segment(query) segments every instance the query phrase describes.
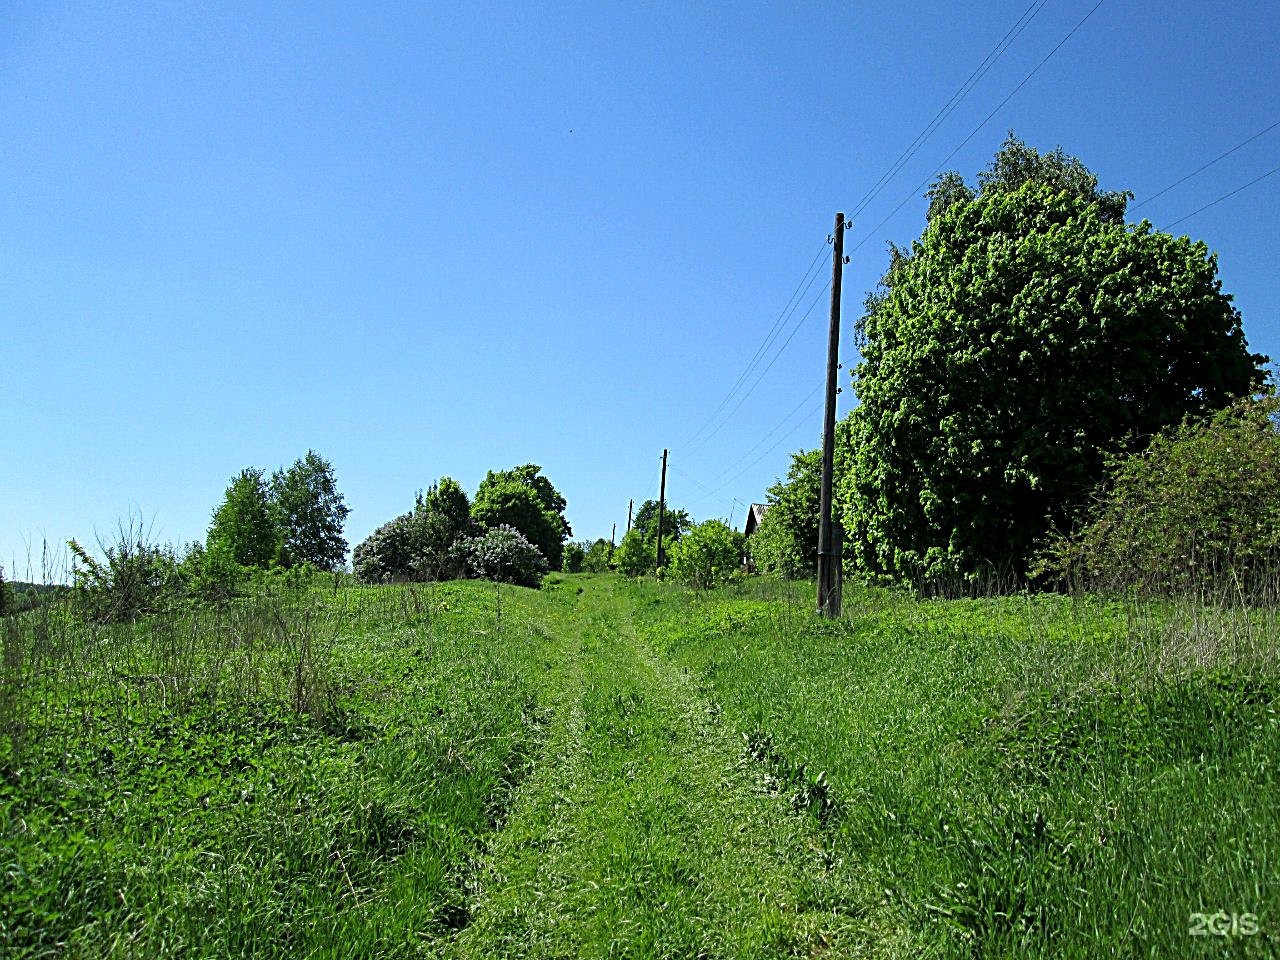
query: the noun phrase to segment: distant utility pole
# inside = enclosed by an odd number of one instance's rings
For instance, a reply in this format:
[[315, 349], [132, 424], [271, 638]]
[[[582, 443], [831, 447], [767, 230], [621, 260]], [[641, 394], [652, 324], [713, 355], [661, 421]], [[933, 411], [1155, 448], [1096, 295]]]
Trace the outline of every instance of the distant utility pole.
[[614, 547], [616, 539], [616, 521], [612, 526], [611, 531], [611, 535], [610, 542], [611, 548]]
[[843, 212], [836, 214], [834, 234], [831, 239], [834, 247], [830, 311], [830, 323], [827, 365], [826, 398], [823, 439], [818, 552], [818, 572], [817, 603], [819, 615], [836, 619], [841, 615], [842, 599], [842, 530], [832, 518], [832, 495], [840, 321], [842, 269], [845, 259], [843, 252], [843, 237], [846, 225]]
[[632, 526], [632, 515], [634, 503], [632, 498], [629, 502], [628, 512], [627, 531], [629, 533]]
[[664, 448], [662, 459], [662, 467], [660, 487], [660, 493], [658, 527], [656, 554], [657, 566], [661, 568], [665, 565], [665, 557], [663, 545], [663, 528], [665, 509], [665, 485], [667, 466], [668, 450]]

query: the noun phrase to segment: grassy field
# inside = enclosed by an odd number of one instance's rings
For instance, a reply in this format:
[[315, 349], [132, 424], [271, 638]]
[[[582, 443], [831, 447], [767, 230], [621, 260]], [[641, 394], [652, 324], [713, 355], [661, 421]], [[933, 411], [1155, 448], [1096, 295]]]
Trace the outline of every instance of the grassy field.
[[1098, 957], [1273, 956], [1280, 952], [1280, 672], [1274, 613], [1145, 607], [1054, 597], [945, 602], [850, 590], [841, 622], [815, 619], [809, 587], [760, 581], [708, 593], [605, 576], [550, 577], [540, 592], [478, 583], [276, 592], [220, 609], [174, 612], [131, 627], [85, 627], [55, 603], [4, 621], [0, 737], [0, 957]]

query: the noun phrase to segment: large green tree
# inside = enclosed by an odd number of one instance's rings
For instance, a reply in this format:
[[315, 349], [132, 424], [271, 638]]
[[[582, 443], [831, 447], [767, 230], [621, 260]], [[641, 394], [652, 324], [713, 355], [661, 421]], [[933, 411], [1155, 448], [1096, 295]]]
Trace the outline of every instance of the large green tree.
[[283, 533], [282, 564], [293, 565], [308, 563], [322, 570], [333, 570], [342, 564], [346, 555], [347, 543], [342, 534], [345, 520], [349, 513], [342, 495], [338, 492], [333, 469], [329, 462], [310, 449], [305, 457], [301, 458], [286, 470], [276, 472], [271, 479], [271, 489]]
[[[694, 524], [688, 512], [684, 509], [673, 507], [668, 503], [662, 514], [662, 534], [665, 548], [674, 544], [693, 528]], [[655, 543], [657, 538], [659, 515], [659, 503], [655, 500], [645, 500], [634, 515], [632, 529], [639, 531], [645, 541]]]
[[359, 578], [368, 582], [431, 581], [456, 579], [465, 575], [466, 551], [463, 541], [471, 534], [470, 504], [461, 486], [452, 478], [444, 477], [429, 490], [425, 498], [419, 494], [412, 510], [380, 526], [353, 550], [353, 570]]
[[247, 467], [230, 481], [222, 503], [215, 509], [206, 539], [209, 552], [230, 556], [238, 564], [244, 566], [267, 567], [279, 559], [283, 534], [271, 489], [262, 470]]
[[564, 513], [567, 502], [536, 465], [527, 464], [510, 470], [489, 472], [479, 486], [471, 508], [471, 519], [489, 530], [503, 525], [512, 526], [541, 551], [548, 562], [550, 569], [560, 569], [563, 558], [563, 544], [573, 533]]
[[872, 575], [919, 584], [974, 575], [985, 569], [1021, 579], [1037, 543], [1052, 529], [1066, 529], [1103, 473], [1107, 458], [1139, 448], [1161, 428], [1250, 392], [1262, 381], [1261, 358], [1248, 352], [1238, 313], [1218, 282], [1216, 259], [1204, 244], [1123, 221], [1125, 194], [1099, 192], [1096, 177], [1062, 151], [1042, 155], [1011, 137], [974, 190], [953, 174], [934, 185], [926, 231], [908, 250], [893, 249], [889, 269], [860, 322], [862, 360], [853, 376], [860, 403], [850, 416], [850, 468], [840, 491], [847, 547], [859, 567]]
[[749, 548], [758, 570], [793, 579], [816, 575], [821, 477], [821, 450], [795, 452], [786, 479], [769, 487], [767, 493], [767, 512], [749, 540]]

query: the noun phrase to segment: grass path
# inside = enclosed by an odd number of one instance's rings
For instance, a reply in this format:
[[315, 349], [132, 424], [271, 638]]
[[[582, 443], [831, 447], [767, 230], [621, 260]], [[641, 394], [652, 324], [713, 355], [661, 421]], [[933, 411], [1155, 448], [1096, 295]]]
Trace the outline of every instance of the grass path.
[[555, 717], [543, 753], [491, 845], [478, 879], [471, 921], [450, 951], [466, 957], [752, 957], [847, 955], [857, 919], [840, 912], [849, 901], [835, 885], [816, 819], [797, 812], [748, 758], [742, 742], [717, 722], [716, 712], [682, 671], [654, 655], [632, 629], [630, 601], [604, 579], [586, 582], [583, 594], [564, 594], [538, 604], [537, 618], [561, 652], [549, 679]]

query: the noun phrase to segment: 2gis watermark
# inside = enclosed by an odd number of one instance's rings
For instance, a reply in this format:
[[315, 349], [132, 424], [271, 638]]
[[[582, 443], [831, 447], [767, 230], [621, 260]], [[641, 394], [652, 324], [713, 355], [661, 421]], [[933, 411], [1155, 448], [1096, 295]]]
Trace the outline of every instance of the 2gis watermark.
[[1257, 935], [1261, 930], [1258, 915], [1248, 912], [1238, 913], [1219, 910], [1215, 912], [1200, 912], [1191, 914], [1189, 932], [1190, 936], [1245, 937]]

